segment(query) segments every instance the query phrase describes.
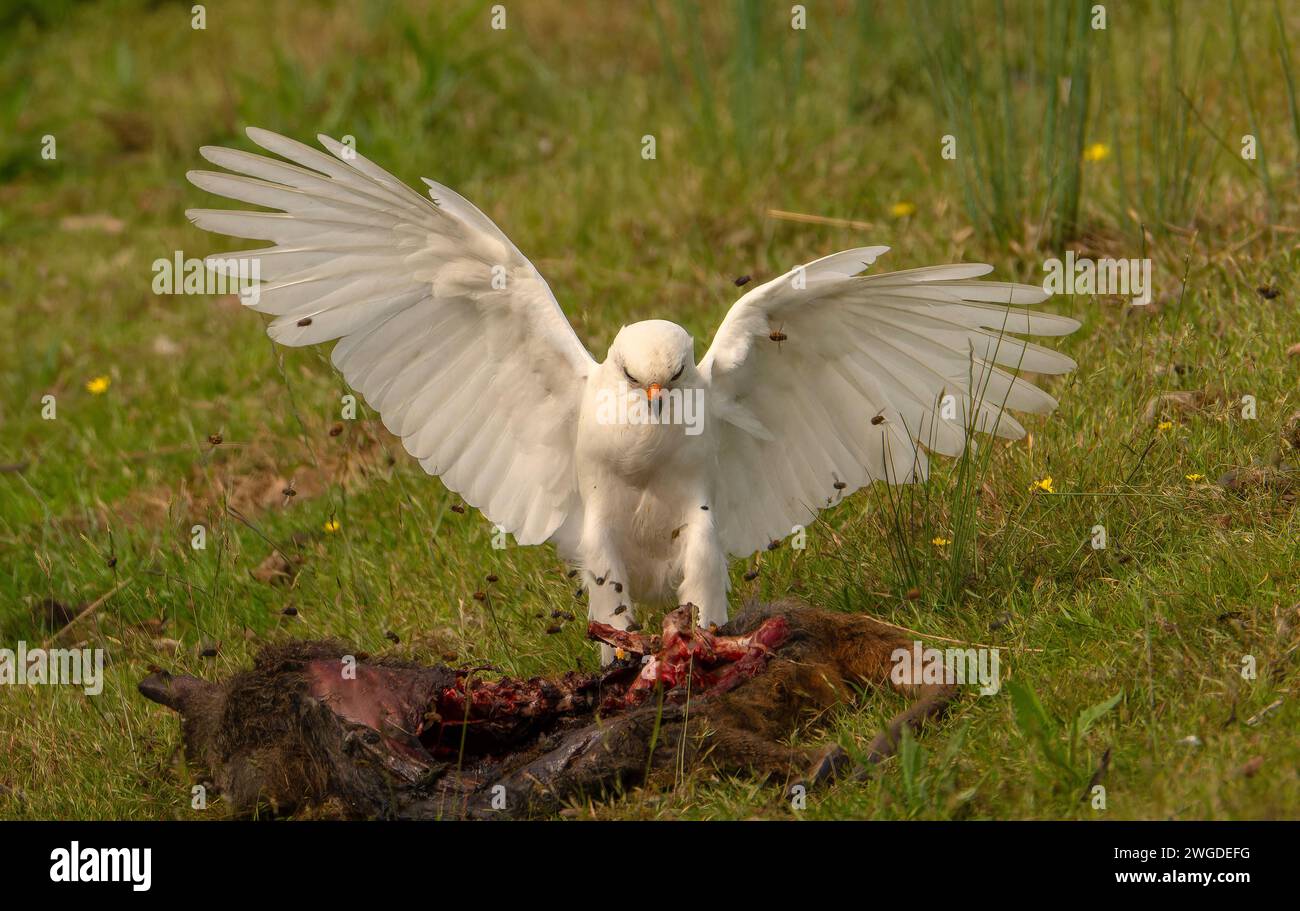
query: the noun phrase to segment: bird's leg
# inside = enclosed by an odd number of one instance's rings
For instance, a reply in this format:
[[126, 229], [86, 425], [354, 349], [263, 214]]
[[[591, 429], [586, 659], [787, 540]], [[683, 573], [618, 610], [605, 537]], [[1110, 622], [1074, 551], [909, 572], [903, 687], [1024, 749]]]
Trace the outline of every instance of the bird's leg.
[[[583, 563], [582, 577], [588, 594], [588, 619], [608, 624], [618, 629], [626, 629], [633, 619], [632, 603], [623, 562], [618, 556], [615, 548], [604, 532], [608, 525], [590, 514], [585, 524], [582, 549]], [[615, 661], [614, 648], [601, 642], [602, 666]]]
[[[626, 629], [633, 620], [630, 597], [626, 584], [616, 578], [616, 574], [621, 575], [618, 570], [610, 569], [607, 576], [584, 569], [583, 577], [588, 588], [588, 599], [589, 603], [588, 616], [590, 620], [608, 624], [618, 629]], [[616, 659], [613, 647], [604, 643], [600, 643], [602, 665], [608, 665]]]
[[726, 556], [714, 525], [712, 512], [706, 509], [698, 509], [682, 532], [681, 564], [683, 576], [677, 592], [679, 604], [692, 604], [696, 607], [698, 623], [703, 627], [726, 624], [728, 617], [727, 589], [728, 581]]

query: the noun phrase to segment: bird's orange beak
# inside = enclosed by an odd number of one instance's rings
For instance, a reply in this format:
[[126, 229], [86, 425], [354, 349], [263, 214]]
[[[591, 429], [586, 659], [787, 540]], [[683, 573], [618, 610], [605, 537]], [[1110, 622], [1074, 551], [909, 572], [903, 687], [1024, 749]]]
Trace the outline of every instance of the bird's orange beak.
[[658, 399], [662, 392], [662, 385], [657, 383], [651, 383], [647, 389], [647, 394], [648, 400], [652, 402]]

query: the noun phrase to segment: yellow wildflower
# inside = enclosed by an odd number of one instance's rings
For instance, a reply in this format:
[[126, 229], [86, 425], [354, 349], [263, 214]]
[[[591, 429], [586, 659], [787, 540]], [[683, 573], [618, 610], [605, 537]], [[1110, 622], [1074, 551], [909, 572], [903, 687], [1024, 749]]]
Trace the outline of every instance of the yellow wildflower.
[[1161, 432], [1166, 431], [1172, 429], [1174, 425], [1172, 421], [1166, 421], [1162, 421], [1158, 424], [1156, 429]]
[[101, 375], [93, 378], [86, 382], [85, 386], [86, 390], [92, 394], [97, 395], [103, 394], [109, 388], [111, 381], [108, 376]]
[[909, 216], [915, 213], [917, 207], [912, 202], [900, 201], [892, 204], [889, 211], [892, 216], [896, 218], [901, 218]]
[[326, 533], [333, 533], [338, 531], [341, 526], [337, 519], [332, 518], [325, 522], [323, 528]]
[[1031, 486], [1030, 490], [1040, 490], [1047, 493], [1054, 493], [1054, 482], [1052, 476], [1047, 476], [1042, 479], [1034, 482]]
[[1083, 151], [1083, 157], [1085, 161], [1094, 162], [1103, 160], [1109, 156], [1110, 152], [1109, 146], [1104, 143], [1092, 143], [1085, 147]]
[[939, 547], [946, 546], [951, 543], [950, 540], [942, 537], [936, 537], [931, 540], [932, 545]]
[[1191, 482], [1196, 482], [1202, 480], [1204, 477], [1204, 475], [1199, 473], [1191, 473], [1185, 475], [1185, 479]]

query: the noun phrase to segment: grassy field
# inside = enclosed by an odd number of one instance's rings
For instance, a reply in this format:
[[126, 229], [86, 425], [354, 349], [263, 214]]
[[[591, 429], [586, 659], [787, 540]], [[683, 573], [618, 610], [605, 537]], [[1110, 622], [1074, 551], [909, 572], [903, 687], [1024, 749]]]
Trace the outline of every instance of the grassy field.
[[[1104, 30], [1067, 3], [808, 2], [806, 29], [791, 28], [791, 3], [508, 2], [506, 29], [493, 30], [489, 3], [209, 3], [205, 30], [192, 29], [190, 3], [117, 2], [6, 7], [0, 159], [0, 646], [37, 645], [94, 605], [59, 641], [106, 649], [106, 686], [95, 699], [72, 687], [0, 687], [0, 818], [210, 818], [223, 810], [192, 811], [175, 718], [134, 690], [152, 664], [213, 678], [246, 666], [259, 644], [283, 636], [340, 636], [371, 652], [489, 663], [521, 675], [597, 665], [566, 570], [550, 547], [492, 549], [489, 523], [421, 471], [368, 411], [341, 421], [342, 384], [323, 349], [273, 349], [259, 317], [228, 297], [154, 295], [152, 262], [232, 248], [187, 224], [184, 208], [215, 203], [184, 180], [204, 143], [251, 148], [242, 128], [256, 124], [296, 137], [353, 135], [362, 153], [412, 184], [424, 175], [458, 189], [492, 216], [546, 276], [580, 337], [600, 357], [621, 324], [657, 316], [682, 322], [703, 350], [746, 274], [763, 281], [822, 254], [871, 242], [894, 247], [877, 270], [963, 260], [992, 262], [999, 277], [1040, 283], [1050, 256], [1151, 257], [1155, 299], [1141, 308], [1118, 296], [1059, 296], [1048, 306], [1085, 324], [1058, 345], [1080, 364], [1074, 375], [1040, 380], [1062, 403], [1053, 417], [1027, 419], [1028, 439], [984, 447], [978, 460], [940, 465], [923, 488], [866, 490], [820, 516], [803, 551], [784, 546], [733, 566], [734, 601], [795, 594], [819, 605], [866, 613], [930, 636], [1002, 647], [1003, 693], [967, 697], [867, 784], [836, 784], [793, 811], [773, 785], [699, 775], [578, 810], [602, 818], [1300, 818], [1300, 473], [1300, 388], [1296, 172], [1300, 143], [1290, 52], [1300, 33], [1295, 4], [1111, 3]], [[874, 692], [796, 737], [860, 750], [904, 700]], [[1069, 734], [1080, 712], [1118, 698], [1083, 734]], [[276, 547], [294, 557], [291, 576], [273, 575]], [[1105, 810], [1082, 798], [1094, 779], [1106, 788]], [[579, 617], [549, 633], [557, 609]]]

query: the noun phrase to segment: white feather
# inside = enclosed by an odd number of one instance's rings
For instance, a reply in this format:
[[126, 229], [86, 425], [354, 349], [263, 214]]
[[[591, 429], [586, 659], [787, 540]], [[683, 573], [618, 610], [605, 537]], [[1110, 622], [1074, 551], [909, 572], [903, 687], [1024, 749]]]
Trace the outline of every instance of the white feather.
[[[675, 324], [654, 320], [623, 328], [600, 364], [585, 351], [539, 273], [492, 221], [464, 197], [430, 180], [427, 199], [339, 141], [318, 137], [330, 155], [265, 130], [248, 129], [253, 142], [286, 160], [206, 146], [202, 157], [229, 172], [190, 171], [189, 180], [209, 193], [274, 211], [189, 210], [190, 220], [209, 231], [274, 242], [270, 248], [211, 256], [208, 266], [229, 276], [244, 275], [255, 262], [263, 283], [244, 303], [273, 317], [267, 331], [280, 344], [299, 346], [337, 340], [331, 360], [425, 469], [525, 544], [553, 541], [565, 557], [583, 566], [593, 617], [624, 626], [633, 616], [618, 605], [666, 600], [698, 605], [702, 622], [725, 621], [728, 556], [744, 556], [808, 523], [821, 508], [876, 480], [902, 484], [926, 477], [929, 451], [958, 456], [967, 444], [967, 427], [1015, 439], [1026, 431], [1005, 409], [1045, 414], [1057, 404], [1051, 396], [1004, 368], [1059, 374], [1075, 367], [1069, 357], [1011, 335], [1065, 335], [1079, 325], [1069, 318], [1023, 309], [1048, 298], [1038, 287], [978, 279], [992, 270], [983, 264], [954, 264], [864, 276], [886, 247], [864, 247], [824, 256], [748, 292], [732, 306], [698, 367], [691, 338]], [[645, 405], [653, 384], [703, 404], [698, 426], [608, 420], [601, 403], [621, 399]], [[941, 413], [944, 395], [953, 395], [954, 415]]]
[[[204, 158], [246, 176], [194, 170], [187, 176], [197, 187], [237, 201], [279, 210], [266, 212], [196, 209], [186, 213], [195, 224], [212, 231], [277, 243], [267, 250], [225, 255], [224, 272], [234, 274], [241, 261], [256, 260], [266, 280], [251, 307], [275, 315], [267, 330], [279, 344], [301, 346], [339, 339], [332, 360], [418, 459], [437, 453], [437, 469], [449, 487], [525, 543], [539, 543], [553, 535], [568, 516], [580, 510], [573, 462], [578, 409], [587, 373], [595, 366], [535, 269], [481, 212], [448, 193], [441, 208], [340, 143], [321, 137], [333, 157], [267, 131], [250, 129], [247, 135], [261, 147], [290, 159], [293, 165], [245, 152], [205, 147]], [[527, 452], [528, 472], [514, 458], [488, 456], [489, 443], [502, 453]], [[534, 498], [536, 476], [551, 477], [544, 497]], [[468, 424], [476, 434], [444, 434], [440, 430]], [[476, 377], [472, 398], [459, 394], [467, 377]], [[493, 275], [504, 276], [505, 288], [494, 287]]]
[[[967, 426], [1009, 438], [1023, 437], [1025, 429], [1006, 412], [1007, 408], [1044, 414], [1056, 407], [1055, 399], [1002, 367], [1052, 374], [1073, 370], [1075, 363], [1066, 356], [1007, 334], [1064, 335], [1080, 325], [1069, 318], [1018, 310], [1048, 299], [1042, 288], [1003, 282], [972, 281], [992, 270], [986, 264], [952, 264], [874, 275], [856, 274], [888, 248], [862, 248], [815, 261], [749, 291], [730, 309], [700, 367], [725, 415], [727, 402], [741, 401], [767, 433], [766, 439], [743, 422], [724, 422], [720, 430], [718, 461], [724, 465], [741, 459], [764, 466], [764, 482], [785, 493], [759, 511], [746, 507], [757, 479], [743, 472], [721, 472], [717, 481], [722, 544], [732, 556], [747, 554], [809, 520], [809, 507], [837, 501], [873, 479], [901, 483], [926, 477], [925, 448], [954, 457], [966, 447]], [[941, 416], [943, 396], [953, 395], [954, 418]]]

